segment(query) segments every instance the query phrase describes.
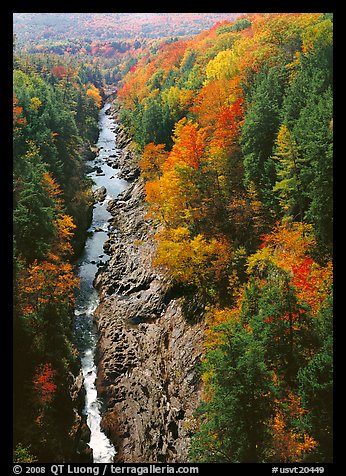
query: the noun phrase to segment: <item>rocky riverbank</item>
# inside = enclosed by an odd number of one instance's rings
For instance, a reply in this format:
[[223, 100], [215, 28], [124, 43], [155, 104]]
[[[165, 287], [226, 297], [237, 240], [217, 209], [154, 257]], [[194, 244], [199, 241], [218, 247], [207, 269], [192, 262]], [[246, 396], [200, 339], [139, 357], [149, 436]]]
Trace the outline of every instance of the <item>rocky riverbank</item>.
[[83, 414], [83, 410], [85, 402], [85, 393], [83, 385], [83, 376], [81, 370], [77, 376], [75, 376], [70, 372], [69, 391], [72, 404], [74, 419], [70, 432], [71, 440], [73, 443], [70, 447], [71, 453], [69, 460], [70, 462], [81, 463], [88, 463], [92, 462], [92, 451], [88, 445], [88, 442], [90, 438], [90, 431], [87, 425], [85, 416]]
[[170, 290], [170, 284], [164, 272], [153, 267], [152, 260], [155, 250], [155, 227], [153, 222], [146, 217], [146, 205], [144, 201], [144, 185], [139, 173], [132, 144], [122, 128], [117, 126], [117, 144], [122, 153], [114, 159], [114, 164], [121, 168], [121, 177], [130, 181], [129, 187], [114, 200], [110, 202], [108, 208], [112, 215], [111, 231], [104, 247], [110, 258], [106, 265], [100, 268], [94, 283], [100, 295], [100, 303], [95, 313], [99, 332], [98, 355], [98, 390], [106, 403], [102, 426], [118, 450], [117, 460], [125, 463], [158, 462], [186, 462], [190, 439], [195, 427], [194, 412], [200, 400], [201, 388], [196, 367], [202, 357], [203, 324], [188, 324], [183, 315], [180, 300], [174, 297]]

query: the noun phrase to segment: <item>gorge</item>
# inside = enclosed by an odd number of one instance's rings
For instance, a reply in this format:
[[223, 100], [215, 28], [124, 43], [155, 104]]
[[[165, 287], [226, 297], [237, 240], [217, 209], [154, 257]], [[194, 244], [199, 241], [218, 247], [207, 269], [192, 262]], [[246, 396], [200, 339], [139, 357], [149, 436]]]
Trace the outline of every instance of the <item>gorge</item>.
[[189, 23], [181, 14], [15, 14], [14, 21], [13, 96], [13, 344], [13, 463], [117, 463], [128, 465], [151, 463], [330, 463], [333, 457], [333, 13], [307, 13], [191, 14]]
[[[94, 462], [111, 462], [115, 456], [118, 462], [181, 462], [187, 458], [188, 443], [194, 427], [193, 413], [199, 401], [200, 387], [196, 366], [202, 355], [203, 324], [188, 324], [182, 314], [179, 299], [174, 299], [169, 292], [169, 283], [163, 272], [153, 267], [152, 262], [155, 246], [153, 239], [155, 229], [151, 220], [146, 218], [143, 183], [135, 164], [131, 143], [121, 126], [113, 122], [111, 104], [106, 104], [100, 112], [100, 133], [97, 145], [100, 154], [89, 165], [92, 171], [88, 174], [94, 181], [94, 194], [99, 200], [94, 207], [93, 219], [84, 253], [79, 261], [80, 290], [75, 312], [75, 335], [81, 358], [86, 396], [85, 410], [91, 434], [89, 445], [93, 450]], [[94, 328], [93, 316], [98, 328]]]
[[84, 251], [77, 264], [80, 284], [75, 312], [74, 328], [75, 342], [80, 353], [81, 362], [85, 391], [85, 413], [87, 417], [87, 423], [91, 432], [89, 445], [93, 451], [93, 462], [111, 462], [115, 452], [114, 448], [100, 429], [100, 403], [95, 385], [97, 370], [94, 362], [97, 336], [94, 326], [93, 314], [98, 304], [98, 297], [93, 285], [93, 280], [100, 262], [100, 258], [104, 258], [103, 245], [107, 230], [107, 218], [109, 214], [106, 209], [106, 204], [112, 196], [104, 194], [97, 195], [97, 190], [105, 190], [105, 183], [110, 193], [117, 195], [126, 185], [126, 181], [114, 178], [114, 170], [105, 162], [111, 151], [113, 153], [114, 134], [111, 130], [111, 121], [106, 114], [110, 104], [106, 104], [100, 112], [100, 118], [99, 122], [100, 132], [97, 144], [99, 152], [96, 158], [88, 163], [91, 170], [88, 175], [93, 179], [95, 200], [92, 223], [88, 231], [88, 237]]

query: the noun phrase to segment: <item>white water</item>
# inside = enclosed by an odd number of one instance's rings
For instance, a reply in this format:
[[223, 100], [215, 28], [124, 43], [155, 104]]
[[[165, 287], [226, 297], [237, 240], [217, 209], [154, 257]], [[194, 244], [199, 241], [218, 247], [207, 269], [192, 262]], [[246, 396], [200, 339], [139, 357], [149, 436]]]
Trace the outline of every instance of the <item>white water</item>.
[[104, 175], [98, 175], [94, 172], [88, 174], [95, 181], [94, 190], [103, 185], [107, 190], [107, 195], [104, 202], [95, 204], [93, 214], [92, 224], [90, 228], [84, 251], [78, 262], [80, 283], [80, 289], [76, 301], [74, 328], [75, 342], [80, 354], [82, 370], [86, 395], [84, 412], [91, 435], [89, 445], [93, 452], [93, 463], [109, 463], [113, 462], [116, 450], [101, 428], [102, 410], [102, 403], [98, 397], [96, 388], [97, 368], [95, 362], [95, 355], [97, 340], [97, 333], [94, 323], [93, 314], [99, 302], [97, 293], [93, 286], [93, 281], [98, 268], [98, 263], [107, 261], [108, 258], [103, 249], [104, 242], [107, 237], [108, 219], [112, 216], [106, 209], [109, 200], [115, 197], [126, 188], [127, 182], [117, 178], [117, 170], [107, 165], [106, 160], [110, 155], [114, 155], [118, 152], [115, 146], [115, 135], [113, 131], [115, 127], [113, 119], [104, 112], [111, 106], [107, 103], [100, 112], [99, 125], [100, 131], [97, 145], [100, 149], [100, 153], [94, 160], [89, 162], [90, 165], [96, 165], [101, 168]]

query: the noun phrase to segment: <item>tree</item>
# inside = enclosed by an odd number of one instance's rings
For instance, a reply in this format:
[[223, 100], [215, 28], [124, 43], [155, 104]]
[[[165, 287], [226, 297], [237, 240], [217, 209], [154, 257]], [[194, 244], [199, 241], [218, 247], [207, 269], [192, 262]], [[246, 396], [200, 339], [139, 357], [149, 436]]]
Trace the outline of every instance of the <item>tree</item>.
[[223, 337], [222, 342], [215, 350], [209, 351], [203, 364], [203, 370], [209, 373], [208, 388], [212, 389], [210, 400], [202, 404], [199, 412], [201, 424], [199, 431], [193, 438], [190, 453], [190, 460], [194, 462], [226, 462], [253, 463], [261, 461], [267, 438], [267, 427], [265, 423], [271, 414], [272, 400], [271, 392], [272, 388], [271, 372], [265, 363], [265, 352], [263, 347], [246, 328], [235, 321], [217, 326]]
[[261, 72], [256, 75], [255, 82], [251, 91], [251, 97], [246, 99], [244, 118], [244, 123], [241, 132], [241, 143], [244, 156], [244, 184], [247, 188], [250, 182], [254, 184], [259, 195], [259, 199], [263, 202], [266, 208], [275, 212], [277, 209], [276, 201], [272, 191], [276, 178], [275, 164], [272, 158], [272, 154], [276, 136], [280, 125], [280, 109], [283, 97], [285, 74], [283, 68], [264, 68]]
[[191, 109], [197, 116], [199, 124], [203, 127], [210, 127], [215, 128], [215, 123], [219, 114], [224, 106], [227, 106], [228, 100], [230, 95], [234, 90], [232, 82], [225, 79], [214, 79], [205, 84], [195, 99], [193, 107]]
[[229, 245], [225, 239], [221, 238], [217, 239], [207, 240], [203, 235], [199, 234], [195, 237], [191, 236], [187, 228], [181, 227], [171, 229], [166, 229], [156, 236], [159, 239], [156, 257], [154, 263], [158, 266], [163, 266], [169, 269], [170, 274], [174, 281], [188, 286], [193, 285], [206, 297], [208, 293], [212, 296], [221, 285], [227, 274], [227, 268], [230, 257], [231, 250]]
[[[331, 450], [331, 399], [332, 383], [330, 286], [331, 280], [329, 265], [317, 265], [309, 255], [314, 242], [311, 226], [298, 223], [289, 227], [282, 225], [264, 238], [262, 247], [248, 259], [249, 281], [241, 287], [233, 308], [211, 310], [206, 343], [206, 353], [202, 369], [202, 379], [205, 385], [205, 398], [198, 410], [200, 427], [193, 439], [191, 454], [192, 461], [221, 462], [313, 461], [319, 455], [330, 460]], [[319, 407], [322, 411], [323, 431], [318, 422]], [[312, 294], [319, 296], [317, 302], [309, 299]]]
[[267, 453], [267, 457], [269, 461], [280, 463], [293, 463], [299, 461], [305, 461], [305, 458], [316, 448], [317, 444], [316, 440], [308, 434], [303, 432], [299, 427], [299, 423], [308, 412], [301, 407], [301, 399], [289, 389], [286, 396], [279, 400], [275, 399], [274, 410], [274, 415], [268, 424], [271, 434], [271, 439], [269, 448]]
[[192, 105], [193, 93], [190, 89], [181, 89], [175, 86], [173, 86], [168, 89], [164, 90], [161, 95], [163, 105], [167, 104], [173, 122], [176, 122], [186, 115], [191, 105]]
[[333, 206], [332, 202], [333, 178], [332, 146], [333, 136], [333, 103], [332, 86], [333, 82], [332, 71], [333, 54], [332, 39], [332, 22], [323, 18], [318, 22], [311, 25], [304, 33], [303, 49], [292, 66], [291, 79], [283, 103], [283, 115], [285, 123], [289, 129], [300, 151], [304, 167], [302, 167], [300, 176], [305, 193], [305, 219], [315, 225], [318, 239], [330, 252], [332, 248], [332, 228]]
[[15, 448], [15, 449], [13, 453], [13, 463], [21, 463], [19, 464], [28, 463], [37, 463], [38, 459], [33, 455], [32, 454], [30, 450], [30, 446], [26, 447], [25, 447], [20, 443], [18, 443]]
[[165, 144], [155, 144], [151, 142], [145, 146], [139, 162], [139, 168], [140, 166], [142, 176], [147, 180], [154, 180], [158, 178], [162, 173], [162, 167], [169, 153], [165, 149]]
[[303, 212], [303, 204], [304, 198], [301, 177], [302, 161], [300, 157], [298, 146], [292, 137], [286, 125], [282, 124], [280, 128], [277, 136], [275, 153], [272, 157], [278, 161], [277, 168], [277, 180], [272, 190], [278, 193], [279, 197], [279, 203], [283, 211], [285, 219], [296, 220], [302, 221], [304, 217]]
[[167, 226], [176, 226], [181, 223], [183, 223], [183, 212], [186, 208], [186, 204], [182, 195], [179, 176], [174, 169], [163, 173], [163, 174], [158, 180], [145, 183], [146, 200], [150, 203], [149, 215], [154, 217], [163, 223]]
[[309, 310], [315, 315], [324, 304], [330, 295], [333, 277], [331, 260], [327, 260], [321, 264], [317, 262], [312, 258], [316, 244], [316, 238], [314, 234], [312, 225], [299, 222], [295, 222], [290, 224], [282, 224], [278, 223], [271, 233], [262, 236], [262, 244], [257, 252], [248, 257], [248, 273], [262, 277], [273, 266], [282, 269], [289, 277], [289, 284], [294, 287], [298, 299], [301, 304], [309, 306]]
[[203, 128], [199, 128], [198, 124], [184, 118], [176, 123], [174, 131], [174, 136], [173, 138], [174, 144], [170, 153], [164, 165], [164, 170], [168, 170], [171, 169], [177, 165], [187, 165], [194, 168], [198, 168], [201, 162], [206, 146], [206, 137], [207, 131]]
[[32, 145], [24, 157], [26, 170], [22, 177], [18, 177], [15, 183], [15, 205], [13, 215], [14, 238], [16, 243], [18, 253], [30, 262], [37, 258], [40, 259], [44, 258], [49, 248], [50, 244], [56, 232], [54, 221], [56, 212], [54, 199], [47, 194], [44, 184], [44, 175], [46, 171], [45, 167], [42, 163], [36, 147]]
[[215, 124], [215, 131], [212, 136], [208, 145], [208, 165], [214, 170], [220, 199], [228, 203], [237, 191], [242, 190], [243, 168], [241, 151], [239, 141], [240, 132], [243, 122], [243, 116], [242, 99], [239, 99], [230, 106], [224, 106], [220, 111]]
[[57, 388], [56, 384], [54, 382], [54, 378], [55, 372], [52, 367], [51, 363], [46, 363], [37, 370], [33, 380], [34, 390], [37, 395], [39, 401], [42, 406], [46, 405], [50, 403], [54, 398]]
[[320, 311], [318, 317], [314, 322], [314, 332], [317, 342], [317, 348], [312, 358], [298, 371], [299, 392], [303, 405], [310, 410], [304, 415], [303, 424], [303, 428], [311, 433], [318, 443], [317, 447], [310, 461], [316, 460], [330, 463], [333, 459], [333, 311], [331, 298]]
[[165, 142], [171, 131], [170, 126], [167, 131], [167, 125], [162, 106], [160, 101], [156, 98], [152, 98], [146, 102], [142, 110], [142, 117], [136, 137], [142, 149], [147, 143], [153, 142], [157, 144]]
[[102, 98], [100, 94], [100, 92], [98, 88], [92, 84], [90, 84], [90, 85], [86, 92], [87, 96], [88, 96], [93, 99], [93, 100], [98, 108], [100, 108], [102, 103]]
[[[328, 89], [325, 93], [310, 101], [302, 111], [299, 119], [296, 123], [294, 133], [307, 166], [303, 168], [301, 174], [304, 187], [307, 191], [308, 204], [306, 211], [306, 219], [310, 222], [314, 224], [319, 241], [326, 246], [329, 251], [332, 251], [333, 226], [333, 107], [332, 90]], [[308, 131], [306, 130], [307, 120], [309, 125]]]

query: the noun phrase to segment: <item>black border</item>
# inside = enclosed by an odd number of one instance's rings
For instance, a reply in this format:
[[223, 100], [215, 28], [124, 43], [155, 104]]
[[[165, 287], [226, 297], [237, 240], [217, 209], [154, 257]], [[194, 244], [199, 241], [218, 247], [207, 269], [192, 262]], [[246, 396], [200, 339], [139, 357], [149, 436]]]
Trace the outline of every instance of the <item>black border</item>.
[[[2, 306], [2, 336], [1, 349], [3, 353], [1, 385], [2, 401], [1, 423], [2, 437], [0, 447], [0, 465], [5, 462], [9, 469], [4, 474], [14, 474], [12, 470], [12, 417], [13, 413], [12, 394], [13, 371], [12, 364], [12, 352], [21, 351], [12, 347], [12, 312], [13, 307], [12, 268], [12, 212], [13, 208], [12, 195], [12, 98], [13, 12], [74, 12], [78, 13], [85, 12], [101, 13], [116, 9], [117, 5], [113, 2], [101, 5], [81, 3], [76, 7], [70, 2], [57, 2], [53, 5], [38, 5], [33, 2], [15, 2], [8, 10], [7, 6], [2, 6], [0, 35], [1, 41], [2, 70], [0, 76], [0, 95], [2, 99], [1, 130], [1, 168], [0, 176], [2, 180], [0, 190], [3, 195], [1, 202], [4, 219], [1, 236], [3, 244], [0, 261], [2, 276], [1, 284], [2, 294], [5, 298], [5, 306]], [[197, 11], [221, 13], [231, 9], [245, 13], [256, 12], [329, 12], [334, 14], [335, 34], [336, 38], [341, 31], [342, 11], [336, 8], [336, 2], [317, 0], [311, 3], [294, 1], [288, 2], [268, 2], [242, 1], [232, 5], [228, 3], [190, 4], [178, 5], [174, 2], [168, 4], [160, 2], [143, 3], [140, 8], [136, 8], [135, 2], [130, 5], [118, 5], [126, 12], [145, 12], [171, 12], [180, 7], [180, 13]], [[206, 463], [202, 464], [176, 464], [160, 466], [199, 466], [199, 474], [209, 474], [216, 470], [234, 475], [247, 475], [272, 474], [272, 467], [284, 468], [309, 466], [298, 464], [269, 464], [265, 463], [251, 464], [217, 464]], [[338, 446], [344, 443], [341, 435], [337, 437], [337, 425], [334, 430], [334, 463], [319, 465], [325, 468], [324, 474], [341, 474], [337, 468], [342, 461], [342, 454]], [[334, 311], [335, 318], [338, 305], [338, 275], [341, 271], [337, 245], [343, 230], [337, 230], [337, 223], [334, 227], [335, 249], [334, 253], [336, 285]], [[341, 188], [337, 183], [343, 175], [337, 173], [337, 166], [343, 159], [344, 152], [338, 155], [335, 151], [334, 168], [334, 203], [343, 206], [344, 200], [336, 195]], [[343, 387], [339, 388], [337, 352], [344, 336], [334, 333], [335, 364], [335, 377], [334, 396], [343, 395]], [[338, 63], [343, 64], [343, 51], [337, 47], [343, 42], [336, 42], [335, 53], [339, 59]], [[334, 91], [334, 107], [337, 117], [337, 106], [340, 105], [337, 86]], [[339, 413], [335, 404], [334, 409], [334, 424], [340, 423]], [[36, 466], [47, 468], [45, 474], [50, 474], [50, 464], [40, 464]], [[337, 132], [339, 125], [336, 119], [335, 139], [336, 145], [338, 136]], [[341, 314], [334, 325], [336, 332], [338, 323], [344, 318]], [[121, 466], [150, 466], [145, 463]], [[84, 465], [70, 464], [72, 468]], [[27, 465], [22, 465], [24, 473]], [[337, 6], [341, 7], [343, 3], [339, 2]], [[302, 473], [306, 474], [322, 474], [320, 473]], [[337, 211], [333, 213], [337, 218]], [[340, 408], [340, 415], [344, 413]]]

